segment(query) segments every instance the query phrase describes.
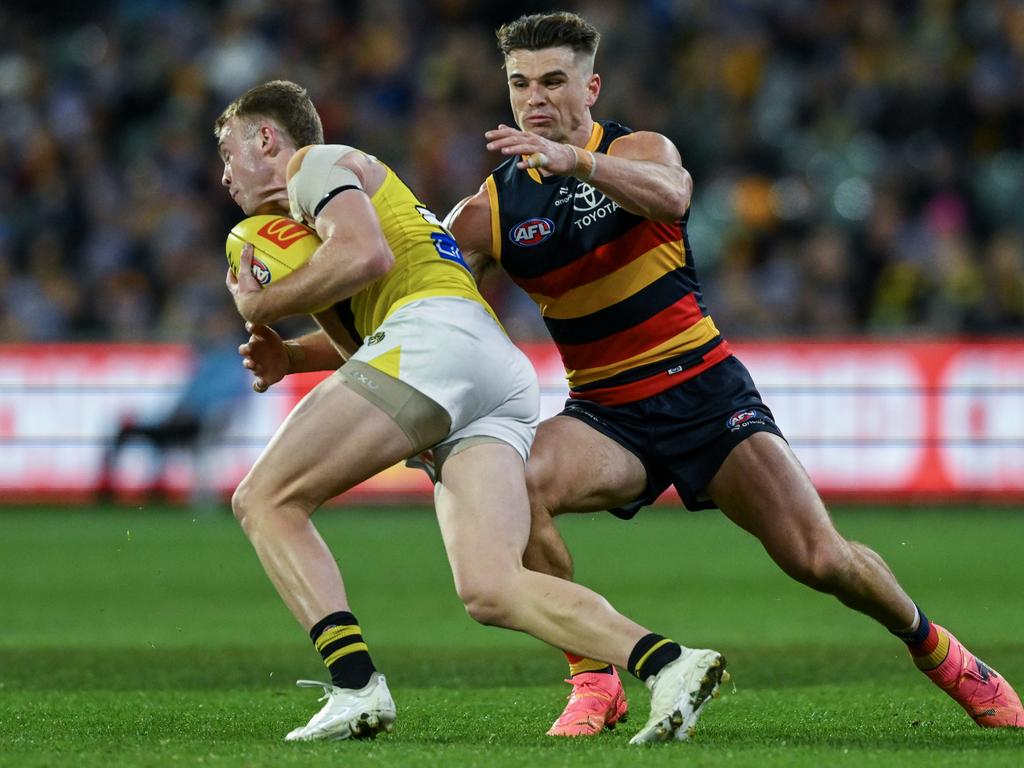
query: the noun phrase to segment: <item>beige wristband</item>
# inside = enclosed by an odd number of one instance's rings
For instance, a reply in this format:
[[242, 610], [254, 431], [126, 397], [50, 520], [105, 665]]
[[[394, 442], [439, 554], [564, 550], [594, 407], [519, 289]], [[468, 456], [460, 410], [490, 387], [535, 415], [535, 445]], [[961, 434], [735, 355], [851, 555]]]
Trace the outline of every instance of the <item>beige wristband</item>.
[[575, 157], [575, 161], [573, 169], [570, 175], [574, 176], [585, 182], [589, 182], [592, 178], [596, 169], [596, 159], [594, 154], [588, 150], [582, 150], [573, 145], [569, 145]]
[[294, 373], [301, 372], [301, 367], [304, 363], [306, 358], [305, 352], [301, 344], [296, 341], [285, 341], [284, 346], [289, 365], [289, 373]]

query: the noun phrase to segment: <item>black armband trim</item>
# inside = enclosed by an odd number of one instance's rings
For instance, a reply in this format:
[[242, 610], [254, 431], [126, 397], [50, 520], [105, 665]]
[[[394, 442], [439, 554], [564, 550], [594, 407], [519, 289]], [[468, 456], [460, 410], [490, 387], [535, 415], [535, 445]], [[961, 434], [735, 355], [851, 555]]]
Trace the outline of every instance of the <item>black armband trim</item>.
[[314, 219], [318, 215], [325, 206], [337, 195], [344, 191], [353, 189], [357, 190], [361, 190], [360, 186], [352, 185], [343, 185], [333, 189], [324, 196], [319, 202], [313, 212]]

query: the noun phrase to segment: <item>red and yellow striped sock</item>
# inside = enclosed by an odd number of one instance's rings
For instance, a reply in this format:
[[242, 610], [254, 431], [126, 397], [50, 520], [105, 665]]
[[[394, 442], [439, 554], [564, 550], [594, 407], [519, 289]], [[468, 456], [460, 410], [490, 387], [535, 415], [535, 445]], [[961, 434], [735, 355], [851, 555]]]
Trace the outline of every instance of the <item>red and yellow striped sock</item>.
[[585, 672], [612, 673], [612, 666], [606, 662], [599, 661], [565, 652], [565, 655], [569, 663], [570, 677]]
[[908, 644], [908, 648], [915, 664], [921, 671], [926, 672], [936, 669], [944, 662], [949, 652], [950, 638], [944, 629], [930, 623], [928, 633], [924, 640], [918, 643]]

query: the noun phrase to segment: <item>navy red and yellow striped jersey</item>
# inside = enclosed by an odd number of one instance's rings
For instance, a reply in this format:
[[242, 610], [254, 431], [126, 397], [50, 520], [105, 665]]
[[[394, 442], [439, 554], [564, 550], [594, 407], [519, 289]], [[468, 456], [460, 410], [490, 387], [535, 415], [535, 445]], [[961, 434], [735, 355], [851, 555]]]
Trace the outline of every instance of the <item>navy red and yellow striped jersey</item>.
[[[686, 380], [729, 356], [731, 352], [704, 306], [686, 232], [688, 213], [679, 221], [668, 224], [642, 218], [627, 211], [591, 185], [569, 176], [543, 176], [535, 170], [516, 169], [517, 156], [504, 162], [485, 180], [491, 206], [492, 252], [511, 278], [537, 302], [566, 369], [572, 395], [611, 405], [641, 400]], [[615, 140], [632, 132], [615, 122], [596, 122], [586, 150], [606, 153]]]

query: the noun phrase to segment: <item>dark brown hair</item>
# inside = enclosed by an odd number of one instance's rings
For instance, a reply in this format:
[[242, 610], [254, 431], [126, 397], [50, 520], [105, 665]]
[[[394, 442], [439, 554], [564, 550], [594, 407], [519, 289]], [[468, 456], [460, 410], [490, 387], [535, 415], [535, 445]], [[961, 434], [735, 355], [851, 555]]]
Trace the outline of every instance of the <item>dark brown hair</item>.
[[525, 15], [511, 22], [502, 25], [496, 32], [498, 47], [503, 56], [508, 56], [511, 50], [537, 50], [555, 47], [568, 46], [578, 55], [594, 56], [600, 40], [600, 32], [576, 13], [561, 11], [556, 12]]
[[285, 131], [297, 148], [313, 144], [324, 144], [324, 138], [321, 120], [317, 111], [304, 88], [293, 82], [282, 80], [274, 80], [253, 87], [229, 104], [215, 122], [214, 133], [219, 138], [221, 129], [228, 120], [234, 117], [243, 119], [261, 117], [272, 119]]

